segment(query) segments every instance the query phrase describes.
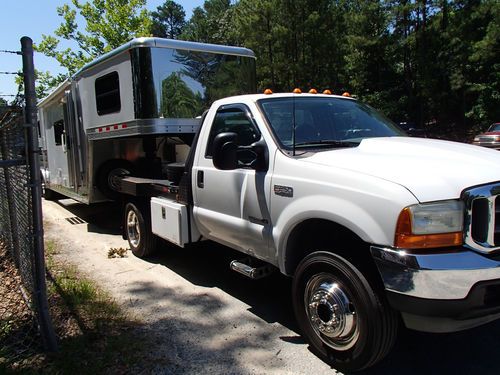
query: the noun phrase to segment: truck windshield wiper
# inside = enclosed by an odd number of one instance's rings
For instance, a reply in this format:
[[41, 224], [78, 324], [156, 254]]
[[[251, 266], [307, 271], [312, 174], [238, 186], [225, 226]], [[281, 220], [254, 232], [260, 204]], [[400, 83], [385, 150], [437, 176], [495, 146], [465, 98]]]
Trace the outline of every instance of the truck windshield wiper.
[[295, 144], [295, 147], [312, 146], [317, 146], [322, 147], [326, 146], [345, 147], [354, 147], [358, 146], [360, 142], [353, 141], [339, 140], [312, 140], [310, 141], [304, 142], [300, 142]]

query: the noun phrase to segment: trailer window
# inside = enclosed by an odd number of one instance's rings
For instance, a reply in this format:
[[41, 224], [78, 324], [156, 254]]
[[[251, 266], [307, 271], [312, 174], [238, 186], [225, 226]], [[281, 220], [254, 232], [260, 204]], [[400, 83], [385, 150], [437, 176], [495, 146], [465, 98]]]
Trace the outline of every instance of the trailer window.
[[133, 74], [135, 93], [136, 118], [193, 118], [202, 114], [216, 100], [228, 96], [251, 93], [255, 93], [255, 58], [247, 56], [237, 56], [228, 54], [165, 48], [133, 48]]
[[119, 77], [117, 72], [115, 71], [98, 78], [95, 81], [95, 88], [96, 106], [98, 115], [104, 115], [112, 113], [119, 112], [121, 108], [119, 85]]
[[55, 143], [55, 145], [58, 146], [62, 145], [62, 138], [64, 130], [64, 124], [63, 120], [59, 120], [53, 123], [53, 124]]

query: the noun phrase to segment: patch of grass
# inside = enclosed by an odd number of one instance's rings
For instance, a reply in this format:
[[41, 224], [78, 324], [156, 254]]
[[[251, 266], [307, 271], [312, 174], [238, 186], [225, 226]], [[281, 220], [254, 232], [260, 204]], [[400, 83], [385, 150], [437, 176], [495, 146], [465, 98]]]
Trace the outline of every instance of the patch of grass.
[[[59, 340], [59, 348], [58, 352], [35, 358], [31, 361], [26, 361], [15, 368], [2, 369], [0, 364], [0, 372], [9, 372], [61, 374], [94, 374], [98, 373], [115, 374], [134, 373], [137, 368], [141, 371], [148, 367], [145, 352], [147, 337], [142, 332], [140, 324], [127, 316], [115, 301], [93, 281], [83, 276], [75, 267], [60, 259], [58, 244], [48, 240], [45, 244], [48, 279], [48, 294], [51, 317]], [[9, 329], [1, 325], [1, 330]]]
[[83, 279], [76, 279], [66, 275], [62, 276], [58, 276], [58, 285], [64, 295], [66, 303], [74, 307], [78, 307], [80, 306], [85, 307], [86, 305], [94, 303], [97, 297], [97, 293], [96, 288], [93, 283], [87, 280]]
[[2, 338], [8, 336], [13, 330], [12, 322], [10, 319], [6, 319], [4, 320], [0, 320], [0, 338]]

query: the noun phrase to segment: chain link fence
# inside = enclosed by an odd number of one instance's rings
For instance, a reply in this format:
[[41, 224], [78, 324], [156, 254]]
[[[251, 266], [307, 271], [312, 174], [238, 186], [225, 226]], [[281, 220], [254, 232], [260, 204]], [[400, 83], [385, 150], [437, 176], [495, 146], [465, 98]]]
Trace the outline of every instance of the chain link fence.
[[37, 326], [36, 309], [33, 302], [35, 288], [34, 283], [33, 238], [32, 209], [31, 205], [28, 168], [25, 157], [25, 142], [23, 113], [21, 109], [4, 107], [0, 112], [0, 149], [2, 170], [0, 176], [0, 270], [2, 281], [0, 285], [0, 352], [1, 360], [7, 365], [12, 365], [41, 348], [41, 342]]
[[[41, 214], [40, 184], [38, 159], [38, 144], [34, 127], [36, 122], [35, 105], [29, 106], [35, 100], [26, 98], [27, 107], [0, 106], [0, 372], [20, 366], [25, 359], [44, 350], [55, 350], [55, 336], [48, 314], [43, 253]], [[34, 85], [34, 69], [24, 69], [24, 80], [26, 87], [30, 82]], [[23, 66], [25, 58], [23, 54]], [[34, 86], [32, 92], [34, 97]]]

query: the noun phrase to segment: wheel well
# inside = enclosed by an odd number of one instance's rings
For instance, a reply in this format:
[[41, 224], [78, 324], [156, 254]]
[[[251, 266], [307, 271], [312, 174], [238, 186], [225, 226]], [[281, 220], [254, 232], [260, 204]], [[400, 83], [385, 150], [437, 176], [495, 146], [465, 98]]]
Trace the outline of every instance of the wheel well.
[[298, 265], [302, 259], [312, 252], [322, 250], [331, 252], [341, 256], [350, 262], [363, 272], [367, 272], [371, 274], [375, 272], [378, 276], [378, 272], [371, 256], [368, 244], [353, 232], [347, 228], [334, 222], [322, 219], [310, 219], [301, 223], [294, 228], [288, 239], [285, 254], [284, 264], [286, 274], [293, 275]]

